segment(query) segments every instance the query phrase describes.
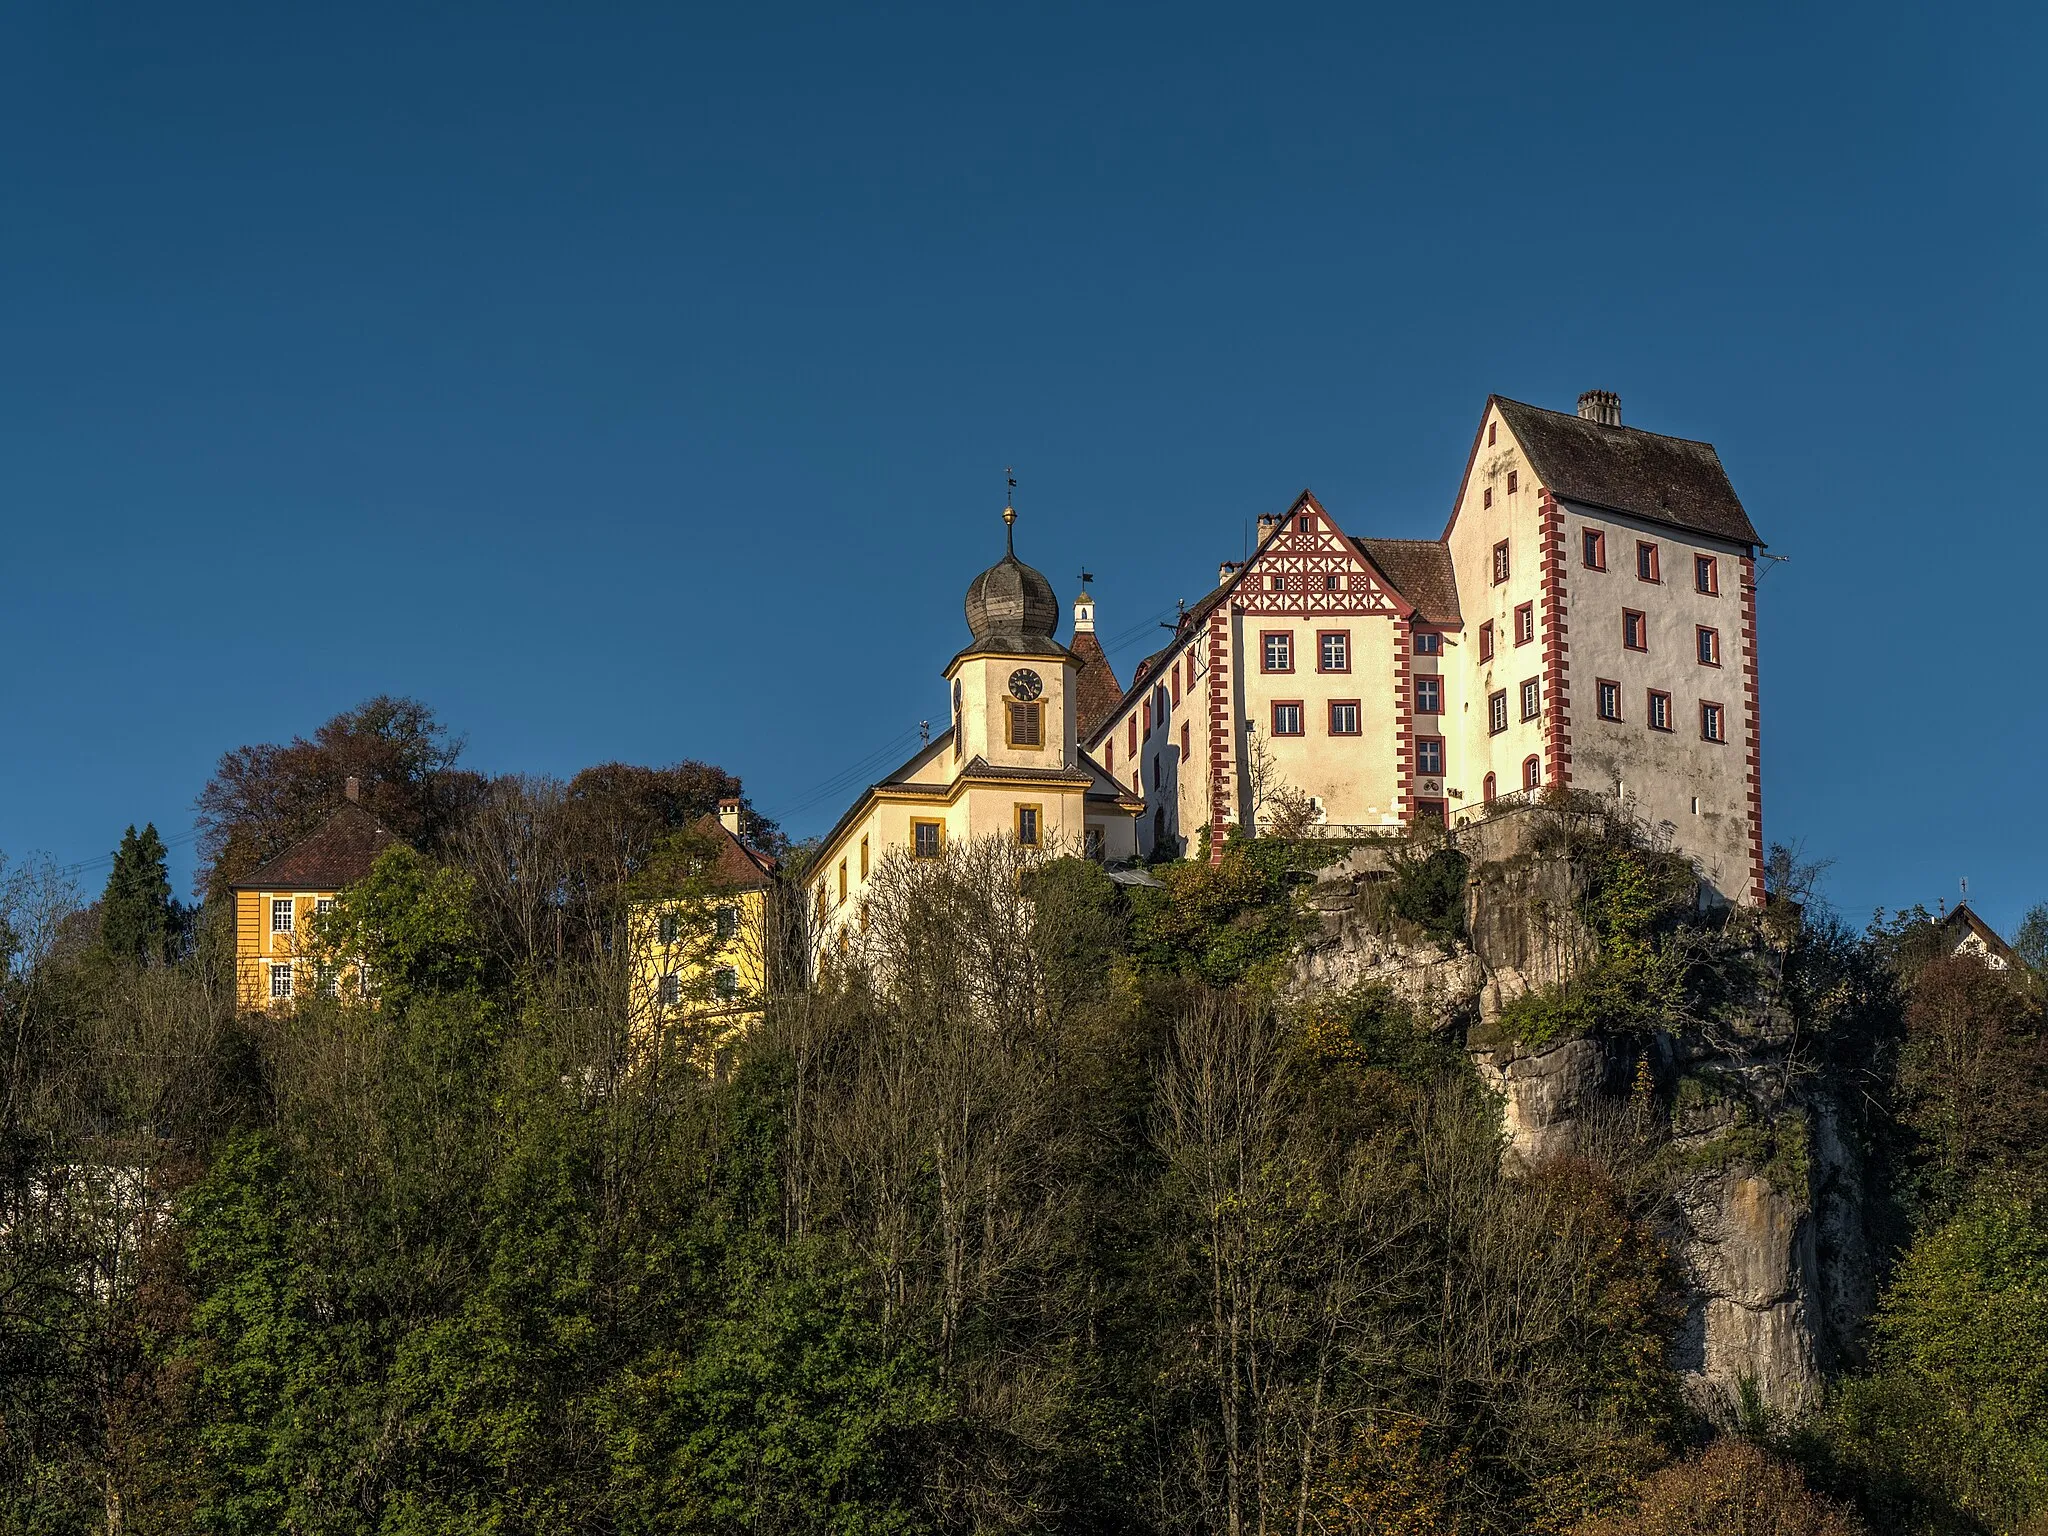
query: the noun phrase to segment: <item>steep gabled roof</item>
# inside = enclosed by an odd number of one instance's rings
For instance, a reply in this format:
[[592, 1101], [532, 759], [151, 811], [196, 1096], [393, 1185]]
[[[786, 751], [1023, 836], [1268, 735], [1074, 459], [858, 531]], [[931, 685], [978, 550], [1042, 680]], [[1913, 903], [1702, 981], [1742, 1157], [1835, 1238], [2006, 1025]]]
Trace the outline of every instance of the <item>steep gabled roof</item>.
[[1989, 956], [2004, 966], [2024, 971], [2027, 967], [2016, 951], [1965, 902], [1960, 902], [1937, 924], [1942, 931], [1944, 952], [1952, 955], [1974, 935]]
[[767, 855], [751, 848], [733, 834], [715, 814], [707, 813], [691, 826], [693, 833], [717, 839], [718, 849], [712, 872], [720, 884], [735, 890], [765, 889], [772, 886], [776, 862]]
[[1075, 632], [1069, 648], [1082, 664], [1076, 679], [1077, 718], [1079, 738], [1085, 741], [1117, 706], [1123, 691], [1095, 633], [1089, 629]]
[[1711, 444], [1602, 423], [1492, 395], [1488, 401], [1520, 442], [1540, 483], [1558, 499], [1629, 514], [1736, 543], [1758, 545], [1761, 541]]
[[380, 853], [401, 840], [358, 804], [346, 801], [317, 828], [248, 875], [234, 882], [232, 888], [289, 891], [338, 891], [365, 877]]
[[1417, 616], [1430, 625], [1456, 626], [1462, 622], [1453, 567], [1447, 544], [1441, 540], [1353, 538], [1354, 542], [1390, 585], [1417, 610]]

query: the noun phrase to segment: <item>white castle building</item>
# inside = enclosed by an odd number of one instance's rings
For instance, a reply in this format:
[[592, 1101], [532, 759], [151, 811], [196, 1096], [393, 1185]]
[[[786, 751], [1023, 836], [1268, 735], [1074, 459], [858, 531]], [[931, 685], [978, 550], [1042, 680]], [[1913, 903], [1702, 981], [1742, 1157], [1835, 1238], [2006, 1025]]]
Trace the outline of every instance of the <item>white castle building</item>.
[[1080, 594], [1070, 644], [1054, 641], [1059, 604], [1044, 576], [1008, 555], [968, 589], [969, 646], [948, 665], [953, 727], [857, 802], [828, 837], [811, 879], [823, 928], [849, 919], [879, 852], [900, 844], [917, 857], [940, 854], [947, 837], [1001, 830], [1031, 843], [1057, 835], [1101, 858], [1220, 852], [1231, 826], [1256, 827], [1276, 785], [1310, 797], [1319, 826], [1336, 836], [1469, 816], [1501, 798], [1567, 788], [1613, 798], [1697, 861], [1708, 884], [1733, 903], [1764, 899], [1754, 561], [1761, 543], [1711, 445], [1623, 426], [1617, 396], [1593, 390], [1571, 415], [1490, 396], [1440, 540], [1354, 537], [1306, 490], [1282, 515], [1262, 517], [1252, 557], [1220, 566], [1216, 588], [1186, 610], [1169, 644], [1137, 665], [1129, 689], [1120, 688], [1094, 634], [1094, 601]]

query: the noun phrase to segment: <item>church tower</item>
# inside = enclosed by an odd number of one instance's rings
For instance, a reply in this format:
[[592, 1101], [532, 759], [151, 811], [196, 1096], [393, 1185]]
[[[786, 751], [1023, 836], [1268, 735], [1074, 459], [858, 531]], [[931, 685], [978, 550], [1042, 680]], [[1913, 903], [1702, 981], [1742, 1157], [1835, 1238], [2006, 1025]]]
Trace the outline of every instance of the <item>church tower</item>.
[[979, 761], [993, 767], [1071, 771], [1079, 766], [1076, 678], [1081, 665], [1073, 653], [1053, 639], [1062, 607], [1045, 575], [1017, 559], [1014, 549], [1014, 508], [1005, 507], [1006, 555], [969, 584], [964, 606], [972, 641], [946, 667], [953, 712], [953, 755], [956, 768]]

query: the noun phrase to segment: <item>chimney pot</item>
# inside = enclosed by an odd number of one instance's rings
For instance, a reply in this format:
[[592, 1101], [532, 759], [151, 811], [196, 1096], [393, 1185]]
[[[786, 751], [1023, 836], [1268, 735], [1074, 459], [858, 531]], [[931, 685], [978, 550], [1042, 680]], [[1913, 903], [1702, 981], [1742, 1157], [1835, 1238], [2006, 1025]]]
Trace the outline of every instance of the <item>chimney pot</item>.
[[1282, 519], [1276, 514], [1263, 514], [1258, 519], [1258, 536], [1261, 544], [1267, 539]]
[[1577, 413], [1580, 418], [1606, 426], [1618, 427], [1622, 425], [1620, 398], [1616, 392], [1603, 390], [1589, 390], [1578, 397]]
[[1218, 579], [1218, 586], [1226, 584], [1233, 578], [1241, 566], [1236, 562], [1224, 561], [1219, 564]]
[[724, 829], [737, 838], [742, 835], [742, 804], [740, 799], [728, 797], [718, 801], [718, 818]]
[[345, 797], [349, 802], [356, 803], [360, 802], [360, 782], [357, 776], [349, 775], [346, 780], [344, 789]]

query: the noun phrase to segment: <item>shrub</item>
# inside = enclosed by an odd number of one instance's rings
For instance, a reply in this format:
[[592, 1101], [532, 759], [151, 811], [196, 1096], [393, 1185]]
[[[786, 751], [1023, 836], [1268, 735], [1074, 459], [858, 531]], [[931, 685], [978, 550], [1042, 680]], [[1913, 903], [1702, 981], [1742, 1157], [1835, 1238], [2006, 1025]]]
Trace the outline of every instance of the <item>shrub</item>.
[[1575, 1536], [1856, 1536], [1863, 1529], [1850, 1512], [1810, 1491], [1799, 1470], [1743, 1440], [1722, 1439], [1645, 1480], [1635, 1489], [1632, 1506], [1575, 1527]]

